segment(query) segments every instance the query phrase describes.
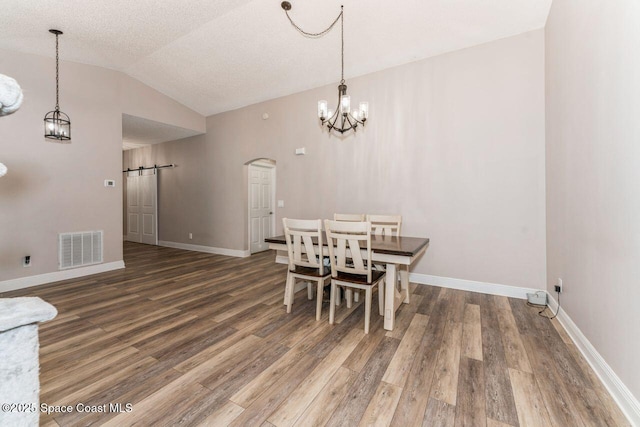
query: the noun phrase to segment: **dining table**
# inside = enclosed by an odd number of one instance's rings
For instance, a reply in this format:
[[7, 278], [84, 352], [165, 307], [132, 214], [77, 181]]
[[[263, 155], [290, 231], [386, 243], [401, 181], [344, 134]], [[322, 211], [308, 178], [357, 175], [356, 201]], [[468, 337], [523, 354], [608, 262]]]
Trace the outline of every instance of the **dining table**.
[[[426, 250], [429, 245], [429, 238], [420, 237], [372, 235], [371, 240], [371, 262], [378, 264], [385, 264], [387, 280], [384, 289], [384, 329], [392, 331], [395, 324], [395, 313], [402, 303], [408, 304], [410, 300], [409, 283], [409, 268]], [[287, 248], [285, 235], [265, 238], [265, 242], [268, 243], [270, 249], [287, 252]], [[323, 256], [329, 256], [327, 240], [323, 238]], [[288, 256], [276, 256], [276, 262], [288, 263]], [[396, 277], [399, 273], [400, 279], [400, 289], [398, 289]]]

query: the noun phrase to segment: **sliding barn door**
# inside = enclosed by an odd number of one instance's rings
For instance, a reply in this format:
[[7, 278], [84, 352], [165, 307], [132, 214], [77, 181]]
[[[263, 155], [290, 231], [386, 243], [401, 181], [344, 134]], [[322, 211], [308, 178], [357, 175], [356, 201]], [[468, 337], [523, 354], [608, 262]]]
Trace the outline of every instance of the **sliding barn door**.
[[127, 240], [135, 242], [156, 245], [158, 244], [157, 221], [157, 175], [153, 169], [148, 175], [139, 175], [127, 176]]

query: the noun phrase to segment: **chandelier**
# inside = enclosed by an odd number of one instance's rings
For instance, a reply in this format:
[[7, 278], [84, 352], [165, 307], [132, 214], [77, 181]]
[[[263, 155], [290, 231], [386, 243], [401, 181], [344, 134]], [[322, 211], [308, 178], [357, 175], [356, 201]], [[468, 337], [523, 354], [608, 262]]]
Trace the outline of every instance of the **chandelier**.
[[360, 102], [358, 109], [352, 109], [350, 96], [347, 93], [347, 86], [344, 79], [344, 29], [343, 6], [341, 6], [341, 12], [329, 27], [318, 33], [312, 33], [306, 32], [293, 22], [288, 12], [292, 6], [288, 1], [282, 1], [281, 6], [285, 11], [287, 17], [294, 28], [306, 37], [317, 38], [321, 37], [328, 33], [340, 19], [341, 25], [341, 79], [338, 88], [338, 102], [335, 111], [330, 109], [326, 100], [322, 100], [318, 101], [318, 116], [322, 125], [326, 125], [330, 132], [332, 130], [342, 134], [351, 130], [355, 132], [358, 125], [360, 124], [364, 126], [368, 116], [369, 110], [369, 106], [367, 102]]
[[70, 141], [71, 137], [70, 132], [70, 120], [67, 114], [61, 111], [59, 107], [59, 59], [58, 36], [63, 34], [63, 32], [55, 29], [51, 29], [48, 31], [56, 36], [56, 101], [55, 110], [51, 111], [46, 114], [44, 120], [45, 130], [45, 138], [55, 140], [58, 142], [63, 142]]

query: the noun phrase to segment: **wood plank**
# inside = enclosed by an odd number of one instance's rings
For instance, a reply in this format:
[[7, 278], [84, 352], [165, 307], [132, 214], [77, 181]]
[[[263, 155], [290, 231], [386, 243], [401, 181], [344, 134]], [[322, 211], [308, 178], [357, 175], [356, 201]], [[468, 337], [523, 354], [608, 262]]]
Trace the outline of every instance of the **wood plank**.
[[485, 405], [485, 399], [484, 368], [483, 363], [478, 360], [466, 357], [462, 357], [460, 361], [460, 366], [459, 379], [455, 412], [455, 425], [460, 427], [467, 426], [480, 426], [486, 424]]
[[375, 393], [371, 399], [360, 421], [359, 426], [377, 426], [381, 427], [390, 425], [394, 413], [402, 392], [402, 388], [382, 381], [379, 385]]
[[519, 423], [521, 427], [531, 426], [532, 427], [543, 427], [552, 425], [547, 411], [533, 374], [516, 370], [517, 369], [509, 369], [509, 372], [513, 388], [516, 405], [518, 412]]
[[461, 355], [478, 360], [482, 360], [482, 335], [481, 327], [480, 306], [475, 304], [466, 304], [465, 308], [462, 339], [462, 346]]
[[532, 369], [552, 425], [570, 425], [583, 426], [584, 424], [581, 418], [578, 416], [571, 399], [561, 382], [556, 370], [555, 365], [550, 358], [546, 358], [539, 352], [539, 343], [535, 337], [527, 335], [523, 337], [523, 342], [531, 363]]
[[238, 405], [230, 401], [228, 401], [225, 405], [220, 408], [212, 413], [198, 425], [202, 427], [222, 427], [227, 426], [242, 413], [244, 409]]
[[462, 327], [461, 323], [450, 320], [446, 325], [441, 346], [436, 362], [435, 370], [430, 393], [431, 397], [455, 406], [456, 404], [461, 345]]
[[513, 316], [511, 310], [503, 310], [501, 309], [497, 311], [498, 320], [502, 334], [502, 340], [508, 367], [524, 372], [532, 373], [531, 367]]
[[294, 425], [298, 427], [315, 427], [324, 426], [332, 415], [357, 378], [358, 373], [344, 367], [340, 367], [329, 380], [325, 386], [298, 419]]
[[433, 398], [429, 398], [422, 424], [423, 427], [453, 427], [455, 422], [455, 407], [445, 402], [443, 402]]
[[434, 373], [436, 359], [443, 340], [447, 304], [445, 299], [439, 299], [431, 311], [425, 334], [422, 339], [414, 361], [393, 418], [391, 425], [401, 427], [412, 425], [419, 425], [422, 421], [429, 402], [429, 393]]
[[481, 311], [482, 332], [486, 409], [487, 417], [502, 422], [513, 425], [517, 425], [518, 419], [505, 356], [499, 324], [494, 303], [490, 296], [484, 295]]
[[415, 314], [414, 318], [401, 341], [398, 349], [394, 355], [382, 379], [385, 382], [396, 386], [402, 388], [406, 382], [409, 375], [410, 369], [424, 335], [426, 326], [430, 317], [419, 314]]
[[340, 404], [336, 409], [325, 426], [333, 426], [356, 425], [358, 424], [376, 390], [389, 363], [399, 344], [398, 340], [385, 337], [380, 343], [377, 349], [366, 364]]
[[293, 425], [308, 406], [324, 387], [329, 379], [337, 372], [340, 367], [363, 339], [365, 333], [354, 329], [322, 360], [288, 397], [286, 401], [277, 408], [278, 409], [267, 418], [269, 422], [280, 427]]
[[250, 425], [258, 425], [267, 420], [268, 418], [277, 408], [306, 377], [319, 362], [317, 358], [309, 355], [305, 355], [281, 376], [272, 386], [267, 389], [232, 422], [229, 426], [235, 426], [242, 427]]

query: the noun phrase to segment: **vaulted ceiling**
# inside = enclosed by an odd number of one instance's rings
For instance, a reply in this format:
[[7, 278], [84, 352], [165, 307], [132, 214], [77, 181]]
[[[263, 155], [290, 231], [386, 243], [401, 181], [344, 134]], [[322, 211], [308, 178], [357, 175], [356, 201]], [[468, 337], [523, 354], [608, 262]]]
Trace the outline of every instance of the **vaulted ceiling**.
[[[84, 0], [5, 0], [0, 15], [0, 48], [50, 56], [54, 56], [54, 39], [47, 29], [56, 28], [65, 32], [60, 41], [61, 59], [106, 67], [124, 72], [204, 115], [209, 115], [339, 81], [340, 77], [340, 34], [338, 26], [322, 39], [305, 38], [291, 26], [278, 0]], [[552, 0], [342, 0], [292, 0], [291, 18], [305, 30], [315, 32], [325, 28], [335, 19], [344, 3], [345, 59], [345, 78], [349, 78], [451, 51], [541, 28], [545, 25]]]

